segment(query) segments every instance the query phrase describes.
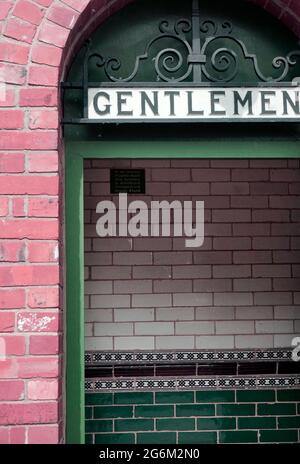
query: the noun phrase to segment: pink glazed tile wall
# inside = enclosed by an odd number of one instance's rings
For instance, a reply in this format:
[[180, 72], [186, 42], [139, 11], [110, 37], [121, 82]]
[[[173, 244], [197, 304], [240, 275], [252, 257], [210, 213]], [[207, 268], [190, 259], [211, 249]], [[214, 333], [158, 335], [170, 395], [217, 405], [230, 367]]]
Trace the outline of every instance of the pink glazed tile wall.
[[[299, 160], [87, 160], [85, 167], [85, 279], [86, 350], [225, 349], [289, 347], [294, 336], [300, 334], [300, 173]], [[110, 194], [110, 168], [131, 168], [146, 169], [146, 195], [128, 195], [128, 202], [137, 199], [148, 202], [152, 200], [203, 200], [205, 204], [205, 239], [202, 248], [186, 248], [184, 238], [178, 237], [99, 238], [96, 233], [96, 204], [103, 199], [118, 199]]]

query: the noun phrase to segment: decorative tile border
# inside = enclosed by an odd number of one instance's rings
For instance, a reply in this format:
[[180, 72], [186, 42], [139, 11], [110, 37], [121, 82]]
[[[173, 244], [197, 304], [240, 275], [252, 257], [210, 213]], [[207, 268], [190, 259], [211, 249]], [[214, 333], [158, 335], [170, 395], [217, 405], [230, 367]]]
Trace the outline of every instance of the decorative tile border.
[[170, 363], [187, 362], [189, 363], [203, 361], [217, 362], [238, 361], [287, 361], [291, 360], [291, 350], [288, 348], [281, 349], [255, 350], [228, 350], [206, 351], [188, 351], [138, 352], [134, 351], [122, 352], [88, 351], [85, 354], [85, 362], [86, 366], [125, 364], [131, 363], [135, 364]]
[[300, 376], [263, 376], [259, 377], [255, 376], [235, 377], [226, 376], [222, 377], [218, 377], [202, 378], [198, 377], [188, 378], [154, 378], [135, 379], [137, 378], [125, 379], [86, 379], [85, 388], [85, 392], [96, 392], [108, 390], [110, 391], [135, 390], [174, 390], [199, 389], [227, 389], [236, 388], [241, 389], [246, 388], [256, 389], [265, 388], [294, 388], [300, 386]]

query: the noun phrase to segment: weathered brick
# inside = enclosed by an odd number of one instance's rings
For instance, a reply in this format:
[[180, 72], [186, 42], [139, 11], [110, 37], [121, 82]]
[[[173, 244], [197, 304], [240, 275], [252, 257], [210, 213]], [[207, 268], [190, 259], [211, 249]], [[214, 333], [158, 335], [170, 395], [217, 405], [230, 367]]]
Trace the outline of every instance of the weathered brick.
[[25, 244], [21, 241], [6, 241], [2, 240], [0, 244], [0, 262], [24, 262], [25, 260], [25, 248], [26, 248]]
[[29, 176], [7, 175], [5, 176], [0, 176], [0, 194], [10, 194], [17, 195], [15, 194], [47, 195], [54, 195], [58, 194], [58, 176]]
[[25, 354], [25, 336], [21, 335], [14, 335], [8, 334], [5, 336], [1, 335], [1, 337], [5, 344], [5, 354], [9, 356], [15, 355], [16, 356], [20, 356]]
[[58, 262], [58, 244], [55, 242], [39, 242], [36, 241], [28, 243], [28, 258], [30, 263], [38, 262], [42, 263]]
[[16, 313], [12, 312], [1, 311], [0, 324], [0, 332], [13, 332], [15, 328], [15, 314]]
[[5, 36], [13, 38], [22, 42], [32, 43], [34, 37], [37, 29], [36, 25], [34, 25], [16, 18], [11, 17], [7, 23], [6, 29], [4, 31]]
[[15, 43], [10, 43], [6, 42], [8, 43], [1, 43], [0, 46], [0, 60], [17, 64], [26, 64], [28, 60], [29, 52], [29, 47], [24, 45], [20, 45]]
[[0, 153], [0, 171], [4, 173], [4, 172], [11, 173], [24, 172], [24, 157], [23, 153]]
[[[67, 4], [67, 5], [80, 12], [84, 10], [88, 4], [90, 0], [63, 0], [63, 3]], [[46, 0], [43, 0], [44, 1]]]
[[0, 381], [0, 401], [16, 401], [24, 399], [24, 382], [20, 380], [6, 380], [8, 381], [3, 380], [5, 381]]
[[71, 29], [73, 28], [79, 15], [77, 12], [72, 9], [54, 5], [50, 10], [48, 16], [48, 20], [49, 20], [57, 24], [66, 28]]
[[28, 444], [59, 444], [59, 427], [56, 425], [37, 425], [35, 426], [28, 426]]
[[66, 42], [69, 32], [69, 30], [53, 23], [47, 22], [40, 31], [38, 37], [40, 41], [53, 45], [63, 48]]
[[55, 423], [58, 417], [57, 404], [54, 402], [45, 402], [41, 403], [30, 403], [2, 404], [1, 407], [0, 423], [4, 425], [26, 424], [45, 423]]
[[15, 99], [16, 93], [14, 90], [10, 89], [2, 89], [0, 95], [0, 107], [11, 107], [15, 106]]
[[24, 307], [25, 303], [25, 293], [24, 289], [6, 289], [2, 288], [1, 290], [0, 288], [0, 308], [3, 309], [15, 309]]
[[28, 215], [31, 217], [58, 217], [58, 197], [54, 197], [40, 198], [35, 197], [29, 198], [28, 205]]
[[32, 47], [31, 58], [32, 62], [40, 64], [44, 64], [50, 66], [59, 66], [61, 59], [62, 53], [62, 49], [54, 46], [41, 44], [40, 43]]
[[[25, 217], [26, 215], [26, 199], [23, 197], [15, 197], [13, 198], [12, 199], [12, 208], [13, 216], [16, 217]], [[24, 256], [23, 255], [22, 259], [19, 260], [25, 260]]]
[[14, 427], [10, 427], [10, 434], [9, 432], [10, 438], [9, 443], [12, 444], [25, 444], [26, 442], [26, 427], [18, 426], [12, 426]]
[[39, 356], [31, 357], [23, 357], [18, 360], [19, 368], [19, 377], [24, 379], [28, 378], [28, 379], [36, 377], [39, 378], [57, 378], [59, 373], [59, 367], [58, 358], [53, 356], [54, 357], [47, 356], [43, 357]]
[[11, 8], [13, 4], [13, 2], [12, 1], [8, 1], [2, 0], [2, 2], [0, 4], [0, 20], [4, 20], [7, 16], [9, 11]]
[[[20, 106], [31, 107], [53, 107], [57, 105], [58, 101], [58, 93], [56, 88], [51, 88], [37, 87], [35, 88], [24, 88], [20, 89]], [[41, 149], [45, 149], [43, 146]]]
[[49, 380], [45, 379], [46, 380], [30, 380], [27, 385], [27, 392], [29, 400], [54, 400], [58, 398], [59, 388], [58, 381], [57, 379], [53, 380]]
[[[8, 198], [2, 197], [0, 197], [0, 216], [3, 217], [8, 215], [9, 205], [9, 203]], [[0, 256], [2, 256], [3, 253], [1, 249], [1, 244], [0, 246]], [[1, 257], [0, 258], [1, 261]]]
[[46, 220], [28, 219], [26, 220], [16, 219], [13, 220], [0, 220], [0, 238], [5, 238], [9, 239], [14, 238], [23, 239], [21, 238], [38, 239], [58, 239], [58, 222], [54, 220]]
[[9, 84], [15, 84], [22, 85], [25, 83], [27, 71], [25, 66], [24, 65], [20, 65], [8, 63], [2, 63], [4, 62], [0, 63], [0, 73], [2, 80], [3, 81]]
[[33, 355], [53, 355], [59, 353], [59, 337], [56, 335], [50, 335], [45, 334], [41, 335], [34, 335], [30, 336], [29, 353]]
[[59, 313], [54, 311], [50, 312], [31, 312], [26, 311], [17, 313], [17, 327], [19, 332], [54, 332], [58, 331], [59, 327]]
[[43, 17], [43, 10], [41, 9], [35, 4], [26, 0], [19, 0], [16, 5], [13, 11], [13, 15], [30, 23], [37, 25], [39, 25]]
[[48, 151], [50, 152], [38, 153], [30, 153], [28, 156], [28, 161], [29, 165], [28, 168], [29, 172], [58, 172], [58, 153], [54, 151]]
[[45, 131], [23, 132], [15, 132], [13, 138], [10, 131], [2, 131], [2, 135], [0, 143], [0, 149], [8, 149], [17, 150], [21, 149], [28, 150], [39, 150], [43, 149], [47, 150], [56, 149], [57, 147], [57, 141], [58, 137], [56, 131]]
[[31, 110], [29, 113], [29, 128], [32, 129], [57, 129], [58, 127], [58, 112], [54, 110]]
[[21, 110], [1, 110], [0, 113], [0, 125], [2, 129], [14, 129], [23, 128], [24, 124], [24, 112]]
[[36, 65], [34, 66], [29, 67], [28, 78], [28, 83], [34, 85], [47, 86], [51, 86], [49, 87], [55, 86], [58, 82], [58, 76], [59, 72], [58, 68], [54, 67], [51, 67], [41, 66]]
[[58, 273], [58, 267], [55, 265], [17, 265], [15, 266], [2, 266], [0, 269], [0, 283], [2, 286], [29, 285], [57, 284], [59, 276]]

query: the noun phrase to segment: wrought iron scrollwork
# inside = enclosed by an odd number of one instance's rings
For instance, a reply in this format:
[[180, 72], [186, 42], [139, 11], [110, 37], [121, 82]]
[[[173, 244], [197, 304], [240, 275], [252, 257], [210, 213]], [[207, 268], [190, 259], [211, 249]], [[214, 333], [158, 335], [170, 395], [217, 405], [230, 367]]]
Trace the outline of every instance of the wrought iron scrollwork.
[[233, 29], [232, 23], [228, 21], [224, 21], [223, 23], [219, 24], [214, 21], [210, 19], [205, 19], [207, 20], [203, 20], [200, 24], [200, 32], [210, 34], [211, 36], [215, 36], [216, 35], [220, 32], [224, 34], [224, 33], [231, 34]]
[[[267, 83], [284, 81], [291, 67], [297, 65], [297, 59], [300, 55], [300, 50], [291, 51], [286, 57], [282, 56], [275, 57], [271, 64], [275, 75], [265, 75], [260, 68], [257, 55], [249, 52], [244, 42], [232, 35], [233, 29], [232, 25], [228, 20], [219, 24], [210, 19], [200, 21], [199, 0], [193, 0], [193, 11], [191, 19], [182, 18], [172, 23], [167, 20], [162, 20], [158, 27], [160, 34], [150, 40], [145, 49], [143, 54], [137, 56], [131, 73], [125, 77], [121, 76], [122, 72], [122, 61], [116, 57], [105, 57], [97, 52], [91, 53], [88, 46], [84, 62], [84, 86], [87, 87], [89, 81], [88, 76], [91, 63], [104, 70], [104, 74], [109, 81], [116, 83], [124, 83], [133, 81], [137, 76], [144, 61], [152, 60], [157, 81], [170, 82], [174, 83], [192, 79], [195, 84], [204, 80], [215, 83], [229, 83], [236, 78], [242, 61], [250, 63], [258, 80]], [[160, 47], [160, 43], [165, 45], [168, 40], [168, 46]]]

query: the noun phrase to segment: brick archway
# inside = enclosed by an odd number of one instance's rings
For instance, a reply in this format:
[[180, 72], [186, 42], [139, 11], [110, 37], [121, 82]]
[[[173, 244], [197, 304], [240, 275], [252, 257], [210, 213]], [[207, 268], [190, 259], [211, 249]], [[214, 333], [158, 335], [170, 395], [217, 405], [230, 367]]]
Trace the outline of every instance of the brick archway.
[[[62, 374], [62, 303], [61, 290], [63, 285], [59, 256], [61, 214], [59, 199], [62, 193], [61, 133], [59, 127], [59, 107], [58, 84], [74, 53], [94, 28], [115, 12], [134, 0], [3, 0], [0, 4], [0, 29], [3, 35], [0, 44], [0, 118], [1, 135], [0, 142], [0, 168], [2, 172], [0, 183], [0, 255], [2, 263], [0, 270], [0, 347], [8, 356], [0, 360], [0, 443], [57, 443], [63, 441]], [[279, 18], [300, 38], [300, 5], [298, 0], [251, 0]]]

